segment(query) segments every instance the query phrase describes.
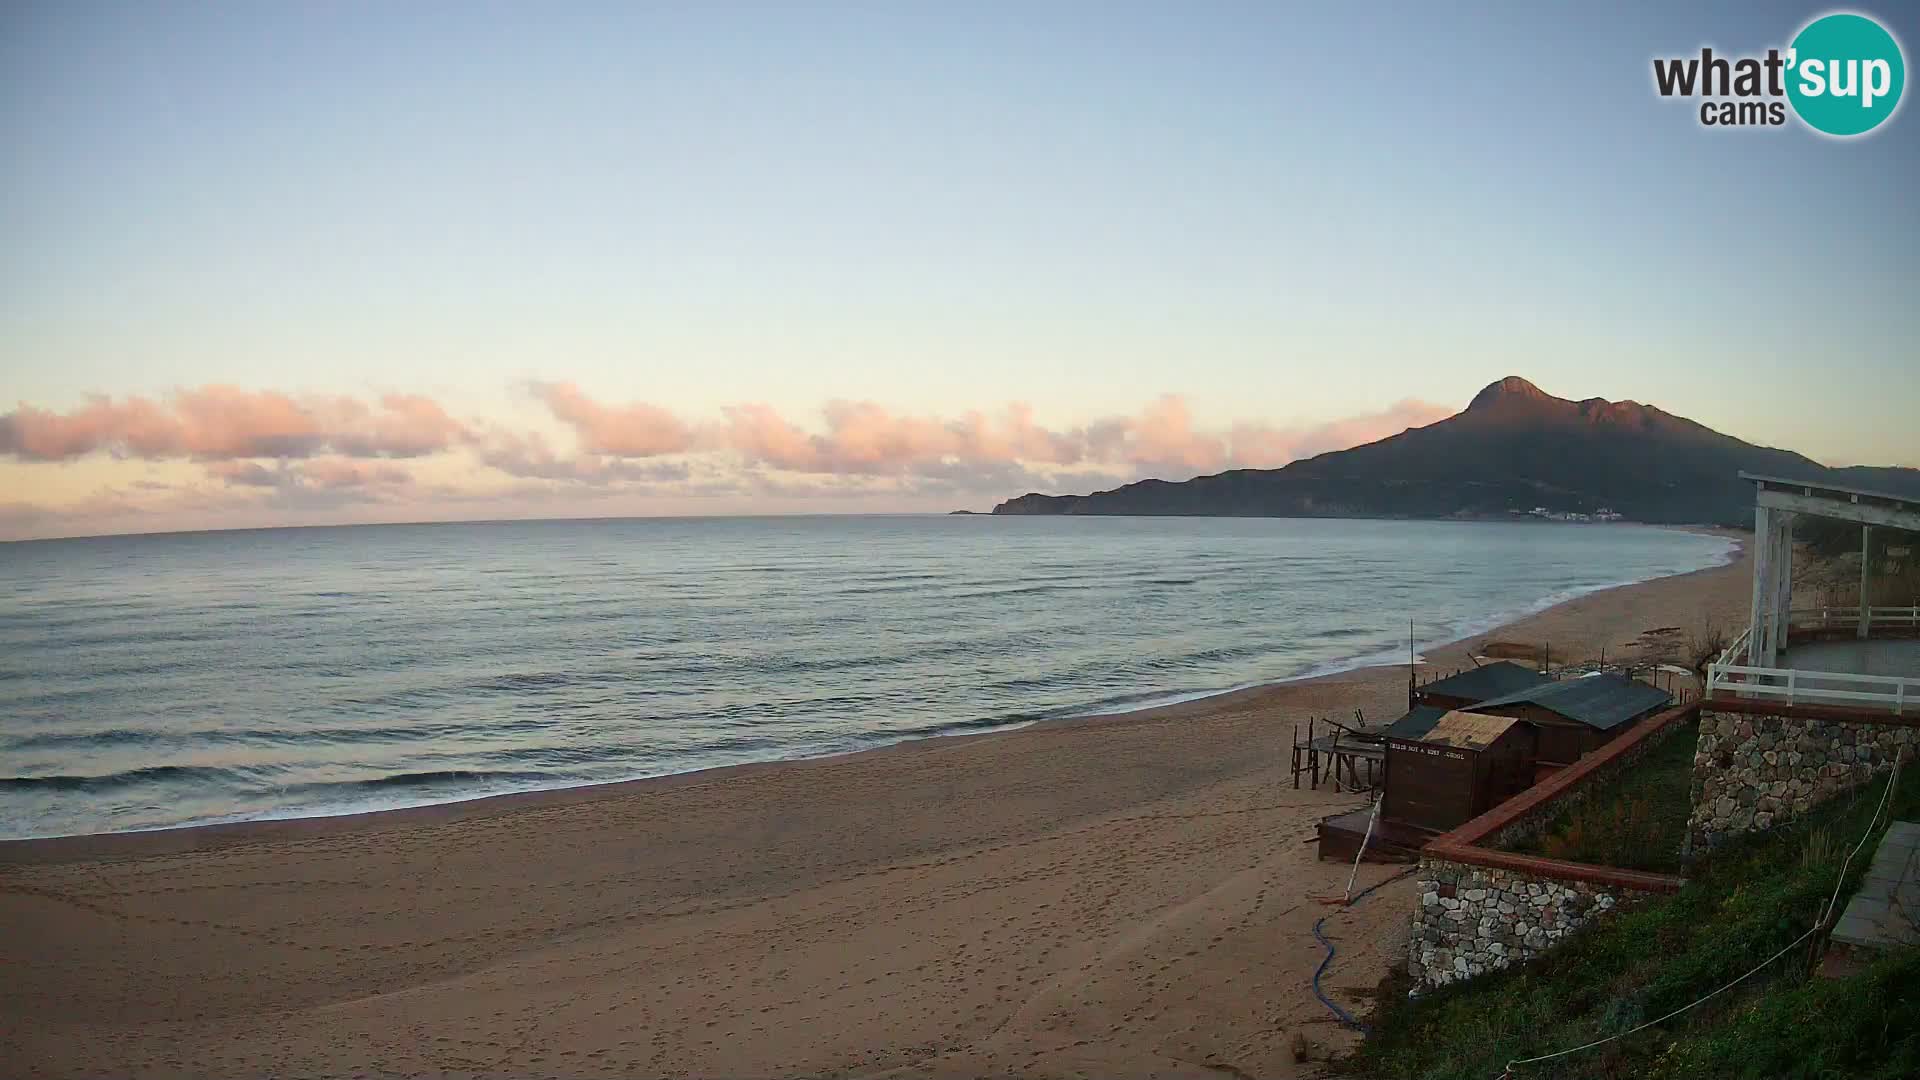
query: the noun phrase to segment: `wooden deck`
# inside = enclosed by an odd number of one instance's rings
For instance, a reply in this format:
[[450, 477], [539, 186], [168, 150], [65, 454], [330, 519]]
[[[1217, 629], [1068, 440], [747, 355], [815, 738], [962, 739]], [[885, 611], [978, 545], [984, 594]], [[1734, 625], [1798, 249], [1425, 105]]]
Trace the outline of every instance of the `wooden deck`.
[[[1368, 842], [1364, 861], [1380, 863], [1401, 863], [1418, 861], [1420, 850], [1439, 833], [1382, 817], [1375, 822], [1372, 839]], [[1318, 832], [1320, 858], [1353, 861], [1366, 835], [1371, 807], [1363, 807], [1354, 811], [1321, 820]]]
[[1384, 782], [1385, 742], [1379, 733], [1330, 721], [1309, 719], [1305, 739], [1295, 726], [1291, 769], [1294, 788], [1299, 788], [1302, 774], [1308, 774], [1311, 788], [1318, 789], [1323, 777], [1333, 781], [1336, 791], [1371, 791]]

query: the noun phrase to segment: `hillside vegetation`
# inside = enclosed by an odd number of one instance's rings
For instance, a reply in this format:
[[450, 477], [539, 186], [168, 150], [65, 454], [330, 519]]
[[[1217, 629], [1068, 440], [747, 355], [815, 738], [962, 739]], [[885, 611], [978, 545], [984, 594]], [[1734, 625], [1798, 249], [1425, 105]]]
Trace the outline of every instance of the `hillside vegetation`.
[[[1565, 1050], [1625, 1031], [1693, 1002], [1735, 979], [1801, 936], [1819, 915], [1847, 856], [1872, 818], [1885, 780], [1821, 809], [1803, 823], [1729, 845], [1694, 870], [1694, 880], [1677, 896], [1638, 905], [1584, 932], [1531, 965], [1406, 1000], [1404, 983], [1382, 986], [1373, 1035], [1334, 1071], [1369, 1078], [1495, 1080], [1511, 1061]], [[1671, 1021], [1591, 1050], [1513, 1069], [1513, 1078], [1868, 1078], [1890, 1080], [1920, 1075], [1920, 948], [1893, 952], [1846, 978], [1812, 975], [1816, 951], [1803, 943], [1746, 982]], [[1909, 763], [1888, 817], [1911, 820], [1920, 810], [1920, 777]], [[1885, 816], [1846, 874], [1840, 904], [1854, 891], [1884, 828]]]

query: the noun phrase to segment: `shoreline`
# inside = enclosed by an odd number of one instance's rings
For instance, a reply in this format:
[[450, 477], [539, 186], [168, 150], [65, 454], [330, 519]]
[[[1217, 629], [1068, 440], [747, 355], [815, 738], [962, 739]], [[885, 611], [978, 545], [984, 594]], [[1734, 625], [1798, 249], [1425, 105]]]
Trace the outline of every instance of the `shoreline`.
[[[186, 852], [257, 840], [314, 836], [338, 829], [343, 831], [458, 820], [545, 805], [566, 805], [705, 782], [772, 769], [807, 766], [934, 745], [1007, 736], [1040, 728], [1088, 727], [1130, 719], [1177, 719], [1258, 700], [1294, 687], [1334, 685], [1369, 672], [1408, 667], [1374, 652], [1281, 679], [1146, 702], [1136, 707], [1018, 721], [974, 731], [915, 735], [852, 750], [720, 765], [632, 778], [459, 797], [408, 805], [183, 824], [145, 829], [0, 839], [0, 868], [15, 864]], [[1726, 549], [1708, 566], [1658, 577], [1598, 586], [1557, 601], [1554, 593], [1515, 613], [1495, 613], [1487, 618], [1503, 620], [1454, 637], [1414, 645], [1416, 667], [1435, 667], [1431, 654], [1460, 650], [1542, 616], [1618, 591], [1680, 580], [1738, 566], [1748, 547], [1743, 533], [1721, 528], [1655, 526], [1728, 541]]]
[[[1352, 1041], [1311, 989], [1356, 1008], [1403, 955], [1416, 882], [1388, 865], [1359, 868], [1365, 903], [1337, 909], [1354, 867], [1317, 858], [1318, 820], [1364, 806], [1365, 795], [1293, 784], [1289, 729], [1313, 716], [1386, 722], [1405, 711], [1410, 670], [1401, 661], [1129, 712], [1044, 721], [1009, 730], [926, 738], [851, 753], [358, 814], [0, 843], [0, 966], [0, 1054], [24, 1075], [236, 1078], [275, 1075], [835, 1076], [843, 1080], [961, 1080], [981, 1076], [1159, 1075], [1170, 1080], [1212, 1080], [1223, 1073], [1297, 1079]], [[1639, 640], [1744, 624], [1751, 600], [1749, 555], [1733, 562], [1595, 592], [1425, 652], [1429, 673], [1463, 667], [1487, 639], [1547, 644], [1568, 663]], [[1316, 929], [1339, 947], [1330, 969]]]

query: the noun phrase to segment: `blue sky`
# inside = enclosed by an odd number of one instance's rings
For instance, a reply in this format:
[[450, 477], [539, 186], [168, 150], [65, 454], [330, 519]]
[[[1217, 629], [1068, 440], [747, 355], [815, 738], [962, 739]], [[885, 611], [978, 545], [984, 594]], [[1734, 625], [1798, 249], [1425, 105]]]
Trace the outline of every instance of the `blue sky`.
[[[1176, 393], [1200, 428], [1247, 422], [1294, 428], [1377, 412], [1404, 398], [1456, 408], [1492, 378], [1521, 373], [1555, 394], [1647, 400], [1736, 434], [1831, 461], [1920, 464], [1915, 178], [1920, 134], [1910, 107], [1866, 139], [1826, 140], [1801, 128], [1713, 131], [1651, 89], [1651, 57], [1778, 47], [1823, 6], [1742, 4], [1590, 10], [1567, 5], [1291, 7], [1269, 4], [155, 4], [12, 4], [0, 13], [0, 139], [0, 398], [58, 412], [94, 393], [153, 397], [214, 383], [298, 395], [424, 394], [463, 418], [550, 420], [523, 391], [528, 379], [571, 383], [598, 402], [645, 402], [694, 418], [760, 402], [814, 431], [823, 402], [848, 398], [923, 417], [1025, 402], [1053, 429], [1094, 424]], [[1913, 8], [1867, 7], [1909, 45], [1920, 37]]]

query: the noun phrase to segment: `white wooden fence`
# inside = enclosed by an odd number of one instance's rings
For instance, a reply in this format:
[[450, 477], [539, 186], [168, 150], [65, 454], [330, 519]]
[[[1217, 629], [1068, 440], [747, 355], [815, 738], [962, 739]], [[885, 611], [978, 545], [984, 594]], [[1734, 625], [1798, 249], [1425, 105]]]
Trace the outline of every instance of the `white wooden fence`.
[[[1780, 700], [1789, 705], [1798, 703], [1847, 705], [1874, 709], [1887, 708], [1898, 716], [1910, 707], [1920, 706], [1920, 678], [1869, 675], [1852, 673], [1750, 666], [1743, 663], [1752, 635], [1749, 627], [1707, 668], [1706, 694], [1710, 697], [1717, 692]], [[1789, 625], [1801, 629], [1835, 629], [1858, 628], [1861, 617], [1860, 607], [1828, 607], [1789, 611]], [[1866, 609], [1869, 633], [1875, 627], [1920, 627], [1920, 606], [1896, 607], [1873, 605]]]
[[[1820, 629], [1858, 627], [1861, 609], [1856, 607], [1824, 607], [1792, 610], [1788, 613], [1790, 626], [1806, 629]], [[1920, 606], [1903, 607], [1874, 605], [1868, 608], [1870, 633], [1873, 627], [1883, 626], [1900, 627], [1920, 627]]]

